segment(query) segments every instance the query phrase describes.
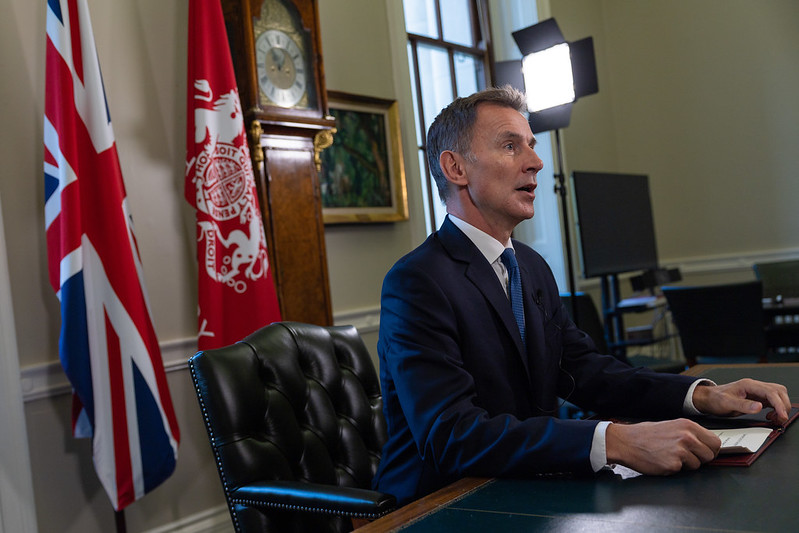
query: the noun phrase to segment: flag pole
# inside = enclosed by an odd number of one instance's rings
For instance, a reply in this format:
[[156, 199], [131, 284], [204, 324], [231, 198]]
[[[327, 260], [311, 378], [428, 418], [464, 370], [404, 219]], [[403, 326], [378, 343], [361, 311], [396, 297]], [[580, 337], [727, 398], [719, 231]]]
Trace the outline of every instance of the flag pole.
[[126, 524], [124, 512], [124, 508], [123, 510], [115, 510], [115, 515], [116, 533], [126, 533]]

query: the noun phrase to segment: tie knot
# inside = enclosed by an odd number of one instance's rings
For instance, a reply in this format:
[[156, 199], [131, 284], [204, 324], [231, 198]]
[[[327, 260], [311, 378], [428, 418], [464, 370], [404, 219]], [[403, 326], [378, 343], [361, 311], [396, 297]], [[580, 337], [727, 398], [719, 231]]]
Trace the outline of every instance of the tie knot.
[[506, 248], [501, 255], [501, 259], [506, 268], [510, 271], [514, 269], [518, 268], [518, 265], [513, 248]]

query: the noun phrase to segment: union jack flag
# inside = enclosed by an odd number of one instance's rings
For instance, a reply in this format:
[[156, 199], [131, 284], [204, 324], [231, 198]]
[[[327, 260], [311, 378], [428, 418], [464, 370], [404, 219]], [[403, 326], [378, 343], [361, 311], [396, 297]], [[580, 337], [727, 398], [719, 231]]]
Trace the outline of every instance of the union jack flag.
[[142, 269], [120, 167], [86, 0], [47, 0], [46, 87], [44, 126], [45, 219], [50, 282], [61, 303], [62, 324], [59, 345], [60, 360], [73, 388], [73, 431], [76, 436], [92, 436], [94, 468], [115, 509], [119, 511], [164, 481], [175, 470], [179, 433], [145, 290]]

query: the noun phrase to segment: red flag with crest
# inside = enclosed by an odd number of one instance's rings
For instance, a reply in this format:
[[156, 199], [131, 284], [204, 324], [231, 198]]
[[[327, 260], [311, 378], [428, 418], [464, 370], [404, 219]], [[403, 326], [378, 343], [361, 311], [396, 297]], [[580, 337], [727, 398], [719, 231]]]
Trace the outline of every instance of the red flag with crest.
[[259, 208], [245, 127], [221, 7], [219, 0], [190, 0], [189, 8], [187, 139], [185, 195], [189, 203], [196, 208], [199, 294], [199, 323], [198, 348], [202, 350], [233, 344], [257, 329], [281, 318], [274, 284], [269, 268], [265, 236]]

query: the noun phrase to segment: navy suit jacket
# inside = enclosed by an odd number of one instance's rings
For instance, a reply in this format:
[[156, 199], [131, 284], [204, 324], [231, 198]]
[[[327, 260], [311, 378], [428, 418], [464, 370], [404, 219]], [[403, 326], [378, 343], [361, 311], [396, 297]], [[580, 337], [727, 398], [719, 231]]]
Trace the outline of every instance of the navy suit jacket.
[[465, 476], [520, 477], [549, 472], [592, 473], [589, 457], [596, 421], [556, 419], [559, 396], [583, 408], [616, 416], [671, 418], [682, 416], [683, 402], [693, 378], [656, 373], [642, 368], [633, 368], [608, 355], [598, 354], [591, 339], [576, 327], [563, 306], [551, 271], [541, 256], [523, 243], [513, 241], [522, 278], [528, 347], [524, 348], [508, 299], [494, 270], [476, 246], [448, 218], [422, 245], [398, 261], [383, 280], [379, 340], [380, 376], [389, 437], [373, 485], [380, 491], [395, 495], [400, 503], [407, 503]]

